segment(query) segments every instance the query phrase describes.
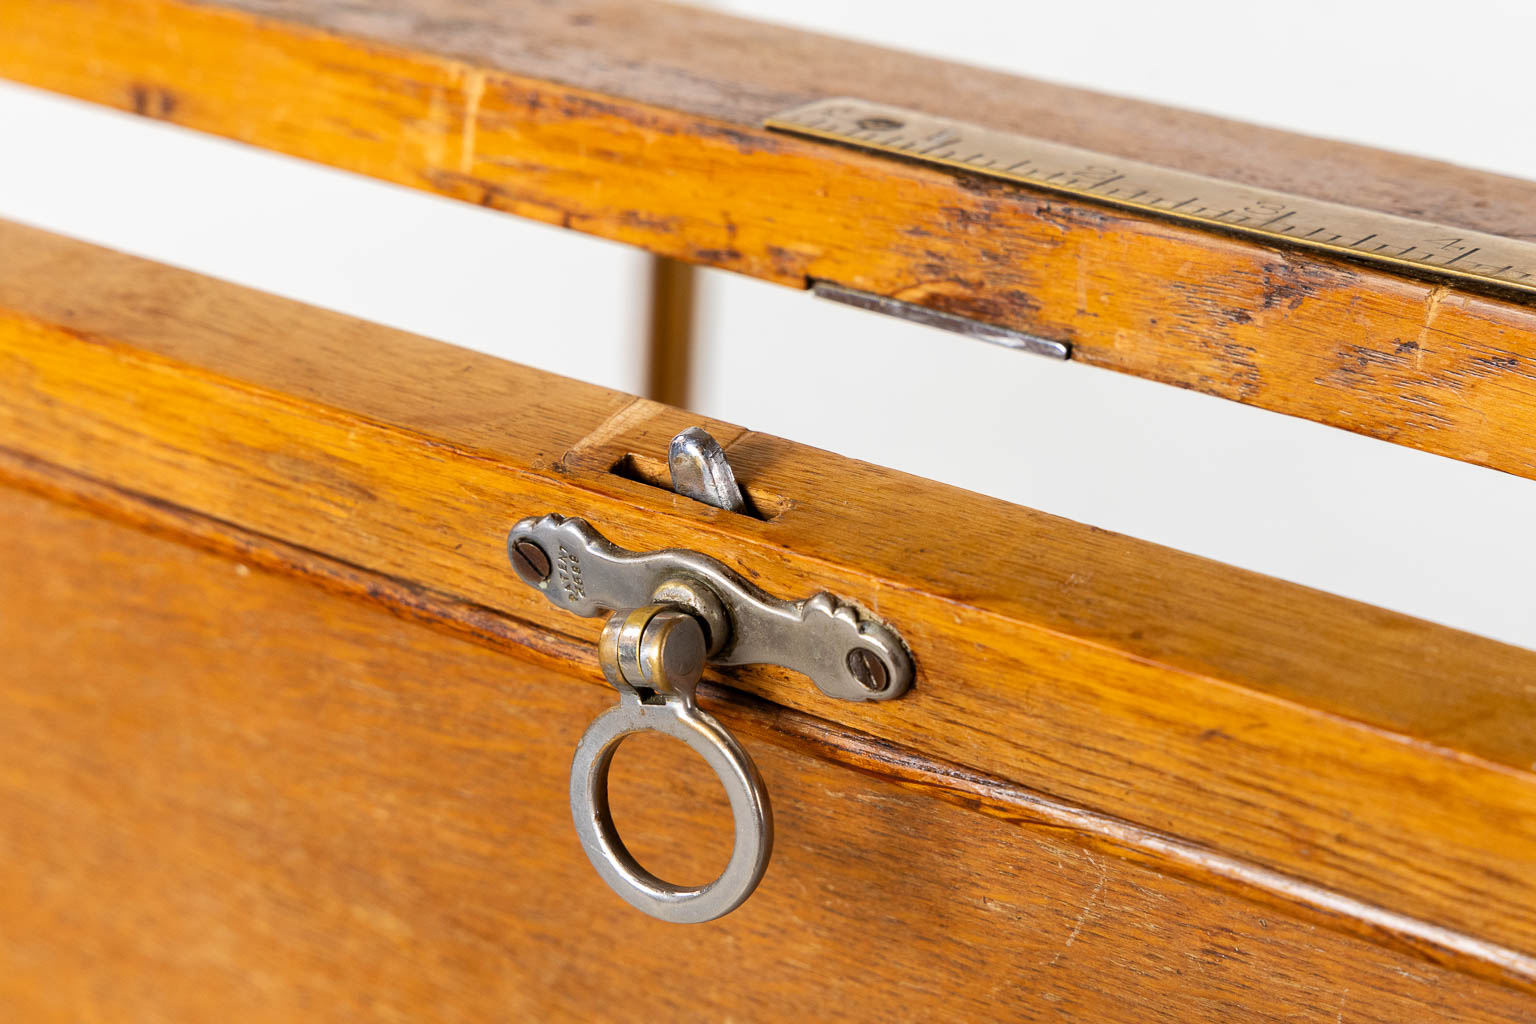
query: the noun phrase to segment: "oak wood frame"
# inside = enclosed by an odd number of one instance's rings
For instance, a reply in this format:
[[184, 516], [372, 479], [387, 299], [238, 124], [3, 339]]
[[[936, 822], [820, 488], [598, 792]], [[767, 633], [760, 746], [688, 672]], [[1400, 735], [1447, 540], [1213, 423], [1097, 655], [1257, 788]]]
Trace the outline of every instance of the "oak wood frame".
[[[825, 701], [800, 680], [765, 668], [729, 672], [730, 684], [774, 702], [1130, 825], [1163, 860], [1173, 838], [1189, 864], [1216, 856], [1242, 884], [1308, 904], [1340, 926], [1518, 986], [1536, 988], [1533, 922], [1508, 908], [1530, 905], [1536, 878], [1536, 763], [1535, 654], [726, 425], [711, 422], [767, 520], [715, 510], [635, 479], [689, 419], [683, 412], [21, 227], [0, 225], [0, 430], [16, 480], [28, 459], [68, 468], [86, 481], [182, 509], [268, 544], [295, 547], [391, 580], [408, 609], [479, 637], [505, 618], [526, 624], [524, 641], [570, 661], [592, 681], [596, 622], [562, 616], [505, 567], [504, 530], [523, 515], [554, 511], [585, 516], [629, 548], [687, 546], [717, 552], [769, 590], [787, 595], [832, 590], [899, 622], [919, 665], [916, 691], [893, 704], [864, 706]], [[530, 632], [578, 641], [536, 642]]]
[[[1536, 994], [1536, 848], [1536, 655], [715, 423], [768, 521], [710, 511], [628, 477], [650, 473], [681, 413], [11, 225], [0, 227], [0, 480], [352, 594], [490, 646], [525, 652], [588, 678], [594, 625], [565, 621], [519, 587], [500, 563], [501, 532], [523, 512], [583, 513], [628, 547], [706, 546], [784, 594], [834, 589], [904, 623], [919, 661], [919, 692], [879, 711], [826, 705], [795, 680], [770, 671], [732, 671], [724, 681], [773, 703], [758, 715], [818, 737], [806, 750], [1003, 819], [1063, 830], [1082, 844], [1523, 993]], [[1081, 359], [1535, 478], [1536, 312], [1523, 304], [1201, 232], [763, 133], [761, 115], [828, 92], [857, 94], [1217, 175], [1483, 230], [1536, 235], [1536, 185], [933, 63], [660, 4], [594, 2], [486, 11], [463, 0], [383, 0], [368, 7], [274, 1], [82, 0], [59, 6], [0, 0], [0, 74], [326, 163], [799, 287], [821, 278], [1070, 341]], [[680, 69], [668, 54], [684, 34], [710, 41]], [[379, 371], [356, 365], [359, 346], [380, 354]]]

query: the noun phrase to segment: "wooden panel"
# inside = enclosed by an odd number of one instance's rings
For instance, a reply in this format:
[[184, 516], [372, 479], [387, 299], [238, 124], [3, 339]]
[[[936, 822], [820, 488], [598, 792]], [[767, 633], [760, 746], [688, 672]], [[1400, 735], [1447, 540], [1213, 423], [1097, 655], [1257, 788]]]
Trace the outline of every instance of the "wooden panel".
[[640, 0], [488, 5], [467, 0], [246, 0], [209, 4], [178, 0], [0, 0], [0, 75], [314, 160], [800, 288], [816, 277], [1072, 342], [1076, 359], [1527, 476], [1536, 476], [1536, 308], [1506, 301], [1000, 185], [768, 134], [758, 127], [765, 113], [823, 95], [851, 94], [1318, 197], [1514, 236], [1536, 236], [1536, 184], [1047, 85]]
[[[936, 774], [916, 760], [905, 787], [810, 756], [848, 757], [858, 739], [795, 714], [748, 703], [720, 708], [732, 727], [746, 732], [775, 799], [780, 841], [766, 883], [741, 911], [709, 926], [664, 926], [621, 905], [587, 866], [568, 821], [565, 776], [576, 737], [612, 691], [415, 626], [381, 610], [10, 490], [0, 489], [0, 642], [10, 654], [0, 680], [0, 817], [0, 999], [20, 1020], [360, 1020], [825, 1019], [828, 1013], [866, 1020], [1112, 1019], [1127, 1021], [1525, 1021], [1536, 1003], [1526, 996], [1091, 849], [1018, 807], [1007, 822], [934, 798]], [[696, 852], [717, 852], [720, 822], [695, 797], [710, 784], [702, 763], [664, 743], [622, 753], [615, 799], [637, 847], [686, 873], [707, 870]]]
[[[712, 424], [761, 507], [781, 510], [770, 522], [719, 512], [608, 471], [627, 452], [658, 458], [685, 414], [256, 293], [16, 227], [0, 233], [0, 444], [454, 600], [430, 613], [480, 632], [479, 610], [497, 611], [590, 644], [598, 624], [557, 613], [505, 568], [504, 530], [523, 514], [582, 514], [630, 548], [689, 546], [715, 553], [780, 595], [835, 591], [887, 616], [911, 643], [920, 673], [915, 693], [893, 704], [859, 706], [826, 701], [801, 680], [763, 669], [731, 672], [732, 685], [945, 759], [1491, 944], [1470, 955], [1535, 979], [1536, 921], [1515, 909], [1536, 904], [1536, 654], [716, 423]], [[580, 645], [551, 653], [588, 664]]]

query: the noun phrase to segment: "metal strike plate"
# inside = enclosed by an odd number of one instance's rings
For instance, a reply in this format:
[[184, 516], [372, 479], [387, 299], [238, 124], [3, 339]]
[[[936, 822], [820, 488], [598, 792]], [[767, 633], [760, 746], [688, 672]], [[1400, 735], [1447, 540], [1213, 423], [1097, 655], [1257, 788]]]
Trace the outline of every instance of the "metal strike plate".
[[[662, 587], [682, 581], [704, 584], [724, 608], [728, 626], [723, 644], [708, 659], [716, 665], [774, 664], [805, 674], [829, 697], [855, 701], [890, 700], [908, 690], [913, 680], [912, 660], [894, 629], [825, 592], [801, 601], [786, 601], [770, 596], [715, 559], [692, 550], [674, 549], [637, 553], [613, 545], [584, 520], [553, 514], [520, 520], [508, 534], [508, 550], [521, 577], [558, 607], [588, 617], [649, 605]], [[544, 573], [527, 572], [531, 557]]]

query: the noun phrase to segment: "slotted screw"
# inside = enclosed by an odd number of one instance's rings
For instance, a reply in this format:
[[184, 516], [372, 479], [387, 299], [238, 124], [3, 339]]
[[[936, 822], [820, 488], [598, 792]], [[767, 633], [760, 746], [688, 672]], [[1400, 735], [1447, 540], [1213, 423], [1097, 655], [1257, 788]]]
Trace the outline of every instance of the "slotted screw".
[[512, 544], [511, 559], [515, 572], [526, 582], [535, 586], [548, 579], [551, 571], [551, 563], [548, 555], [539, 545], [529, 539], [521, 539]]
[[846, 659], [847, 668], [857, 682], [870, 692], [877, 693], [885, 690], [889, 684], [888, 671], [883, 661], [873, 652], [864, 648], [857, 648], [850, 651]]

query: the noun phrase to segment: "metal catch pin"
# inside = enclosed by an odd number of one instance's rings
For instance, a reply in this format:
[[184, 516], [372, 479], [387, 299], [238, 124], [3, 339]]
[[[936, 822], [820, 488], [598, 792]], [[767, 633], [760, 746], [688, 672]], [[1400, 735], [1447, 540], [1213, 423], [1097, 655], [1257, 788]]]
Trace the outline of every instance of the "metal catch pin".
[[[636, 554], [611, 544], [582, 519], [548, 515], [521, 520], [508, 534], [509, 557], [518, 575], [559, 607], [588, 617], [611, 613], [599, 640], [598, 660], [608, 681], [619, 691], [619, 703], [591, 722], [578, 744], [572, 767], [570, 794], [572, 817], [583, 847], [599, 875], [631, 905], [659, 919], [682, 923], [710, 921], [735, 909], [753, 892], [766, 870], [772, 846], [773, 820], [764, 784], [749, 754], [719, 721], [698, 706], [695, 691], [705, 665], [775, 664], [806, 674], [826, 695], [845, 700], [888, 700], [904, 694], [913, 680], [912, 661], [895, 630], [825, 593], [794, 603], [770, 597], [713, 558], [680, 548]], [[734, 847], [726, 868], [716, 880], [699, 888], [668, 884], [640, 865], [617, 834], [609, 809], [607, 780], [615, 750], [625, 736], [651, 729], [688, 743], [714, 769], [727, 793], [734, 818]]]

